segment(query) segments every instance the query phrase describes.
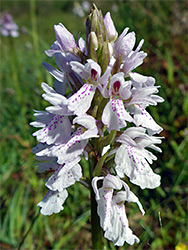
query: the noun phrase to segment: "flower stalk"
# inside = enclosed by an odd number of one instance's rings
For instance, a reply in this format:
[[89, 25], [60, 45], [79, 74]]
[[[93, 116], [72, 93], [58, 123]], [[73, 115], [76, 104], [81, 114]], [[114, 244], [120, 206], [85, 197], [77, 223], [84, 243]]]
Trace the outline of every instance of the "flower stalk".
[[[93, 249], [101, 249], [103, 248], [102, 241], [102, 230], [100, 226], [100, 220], [97, 211], [97, 203], [95, 198], [95, 194], [91, 185], [90, 190], [91, 208], [91, 225], [92, 243]], [[90, 178], [92, 181], [93, 177], [93, 172], [97, 163], [96, 156], [95, 158], [94, 154], [89, 158], [90, 174]]]

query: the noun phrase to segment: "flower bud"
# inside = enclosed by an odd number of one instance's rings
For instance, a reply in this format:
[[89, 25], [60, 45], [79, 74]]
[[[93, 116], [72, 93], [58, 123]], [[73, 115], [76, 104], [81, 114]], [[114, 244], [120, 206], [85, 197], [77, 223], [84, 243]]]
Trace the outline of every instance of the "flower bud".
[[107, 31], [108, 37], [110, 42], [114, 42], [116, 39], [118, 35], [118, 34], [116, 30], [113, 22], [111, 18], [110, 12], [107, 12], [104, 18], [104, 24]]
[[92, 45], [92, 46], [96, 51], [98, 48], [98, 40], [96, 35], [95, 32], [92, 31], [89, 35], [89, 41]]

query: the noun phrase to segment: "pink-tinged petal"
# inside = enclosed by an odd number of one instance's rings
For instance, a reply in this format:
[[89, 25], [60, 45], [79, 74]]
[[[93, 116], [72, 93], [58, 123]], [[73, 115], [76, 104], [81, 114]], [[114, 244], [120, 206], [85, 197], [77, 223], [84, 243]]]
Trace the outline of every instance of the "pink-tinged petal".
[[106, 70], [102, 76], [100, 78], [99, 76], [98, 82], [103, 86], [107, 86], [109, 78], [111, 74], [112, 68], [111, 66], [108, 66]]
[[158, 125], [147, 111], [139, 105], [136, 105], [135, 108], [134, 121], [135, 119], [136, 126], [142, 126], [147, 129], [149, 135], [152, 135], [156, 133], [158, 134], [164, 129]]
[[96, 127], [96, 122], [95, 118], [91, 117], [93, 116], [87, 115], [84, 115], [77, 117], [73, 120], [73, 124], [77, 123], [78, 124], [88, 129], [91, 129]]
[[134, 72], [130, 72], [132, 73], [129, 73], [129, 75], [134, 87], [137, 88], [152, 86], [154, 86], [155, 82], [155, 78], [154, 78], [150, 76], [149, 77], [145, 76], [142, 75]]
[[70, 62], [70, 63], [72, 70], [76, 73], [82, 78], [86, 80], [90, 77], [90, 72], [83, 70], [85, 69], [84, 65], [78, 62], [74, 61]]
[[80, 165], [74, 162], [78, 162], [80, 160], [79, 158], [72, 162], [66, 164], [60, 165], [57, 168], [55, 172], [48, 180], [46, 184], [46, 185], [50, 190], [54, 191], [58, 190], [60, 193], [64, 189], [72, 185], [81, 178], [82, 174], [82, 170]]
[[122, 184], [120, 178], [117, 176], [113, 176], [115, 175], [108, 174], [104, 179], [103, 183], [103, 187], [109, 189], [113, 189], [120, 190], [122, 188]]
[[132, 50], [135, 44], [136, 39], [135, 37], [135, 33], [133, 32], [131, 32], [124, 36], [122, 36], [122, 34], [119, 36], [114, 45], [114, 55], [117, 59], [121, 54], [121, 59], [124, 63], [125, 60]]
[[111, 222], [110, 221], [110, 217], [112, 212], [111, 209], [111, 204], [113, 193], [113, 189], [110, 189], [104, 188], [103, 187], [99, 189], [99, 195], [100, 199], [98, 200], [97, 201], [98, 205], [97, 210], [97, 212], [100, 218], [100, 224], [104, 231], [109, 227]]
[[45, 62], [42, 63], [42, 64], [45, 69], [55, 78], [60, 82], [65, 82], [66, 77], [64, 72], [62, 72], [58, 70], [49, 64]]
[[115, 41], [118, 35], [117, 31], [116, 30], [113, 22], [111, 18], [110, 12], [107, 12], [105, 16], [104, 17], [104, 24], [106, 28], [109, 40], [111, 42]]
[[135, 54], [134, 58], [133, 56], [129, 57], [131, 58], [127, 57], [123, 65], [123, 71], [126, 75], [127, 74], [137, 67], [143, 63], [143, 59], [147, 56], [147, 53], [145, 53], [142, 51], [140, 52], [139, 52], [136, 54]]
[[150, 188], [152, 189], [157, 187], [160, 185], [160, 181], [161, 177], [153, 172], [148, 163], [145, 159], [146, 155], [146, 152], [135, 147], [128, 145], [124, 144], [126, 145], [121, 145], [117, 151], [115, 158], [116, 168], [117, 174], [121, 177], [125, 176], [124, 175], [124, 174], [128, 176], [129, 177], [131, 182], [135, 184], [140, 186], [142, 189], [146, 188]]
[[66, 189], [61, 192], [55, 191], [56, 192], [49, 190], [41, 202], [38, 203], [37, 206], [41, 207], [41, 214], [46, 215], [50, 215], [54, 213], [58, 213], [65, 208], [62, 206], [68, 196], [68, 193]]
[[132, 192], [130, 190], [129, 186], [123, 181], [121, 181], [125, 189], [125, 191], [121, 191], [119, 192], [115, 195], [113, 200], [114, 200], [116, 204], [117, 202], [117, 204], [125, 201], [137, 203], [138, 206], [143, 216], [145, 213], [145, 212], [137, 196]]
[[85, 40], [81, 37], [80, 37], [78, 41], [78, 45], [82, 53], [85, 53], [83, 54], [87, 55], [87, 49]]
[[73, 112], [74, 112], [75, 115], [79, 116], [85, 114], [90, 107], [93, 99], [94, 93], [95, 95], [96, 86], [93, 86], [95, 85], [85, 83], [74, 95], [69, 98], [69, 100], [68, 109]]
[[119, 131], [120, 129], [121, 128], [126, 127], [126, 121], [133, 122], [133, 119], [125, 109], [123, 102], [121, 99], [110, 99], [110, 100], [105, 107], [103, 111], [102, 118], [102, 122], [107, 126], [110, 131], [112, 130], [116, 130]]
[[65, 26], [60, 23], [58, 25], [54, 25], [54, 27], [56, 38], [61, 47], [62, 50], [65, 51], [72, 51], [72, 49], [76, 47], [75, 41], [73, 36], [65, 27]]
[[57, 115], [62, 115], [69, 116], [73, 115], [73, 112], [70, 111], [67, 106], [62, 104], [63, 105], [59, 104], [61, 105], [51, 106], [47, 107], [46, 110], [51, 113]]
[[68, 142], [66, 141], [70, 138], [71, 132], [71, 124], [68, 117], [61, 116], [59, 115], [55, 115], [45, 127], [40, 130], [33, 133], [33, 136], [36, 136], [38, 141], [42, 142], [44, 143], [45, 141], [48, 145], [53, 144], [58, 144]]

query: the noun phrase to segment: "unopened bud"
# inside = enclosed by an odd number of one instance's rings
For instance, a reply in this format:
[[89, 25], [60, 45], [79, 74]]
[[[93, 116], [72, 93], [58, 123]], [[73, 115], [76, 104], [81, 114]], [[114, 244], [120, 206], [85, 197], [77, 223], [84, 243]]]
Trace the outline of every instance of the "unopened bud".
[[89, 40], [90, 46], [92, 46], [96, 51], [98, 48], [98, 40], [96, 35], [95, 32], [92, 31], [89, 35]]
[[108, 37], [110, 42], [114, 42], [116, 39], [118, 35], [118, 34], [116, 30], [113, 22], [111, 18], [110, 12], [107, 12], [104, 18], [104, 24], [107, 31]]

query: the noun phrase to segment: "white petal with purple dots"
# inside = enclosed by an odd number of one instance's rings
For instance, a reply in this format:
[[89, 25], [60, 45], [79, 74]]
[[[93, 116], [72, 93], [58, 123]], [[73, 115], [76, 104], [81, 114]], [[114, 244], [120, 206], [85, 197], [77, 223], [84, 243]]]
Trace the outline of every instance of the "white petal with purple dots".
[[38, 141], [43, 143], [45, 142], [50, 145], [50, 144], [54, 144], [65, 143], [70, 138], [71, 132], [71, 124], [68, 117], [65, 116], [55, 115], [45, 127], [33, 133], [33, 136], [36, 136]]
[[68, 109], [73, 112], [74, 112], [74, 114], [79, 116], [85, 114], [88, 110], [90, 108], [93, 97], [95, 93], [97, 86], [93, 86], [95, 85], [85, 83], [75, 94], [68, 99], [69, 101], [68, 105]]
[[81, 178], [82, 174], [82, 170], [80, 165], [77, 163], [80, 159], [79, 158], [71, 162], [66, 164], [60, 165], [62, 164], [57, 165], [57, 168], [53, 175], [49, 178], [46, 184], [46, 185], [49, 189], [54, 191], [58, 190], [60, 192], [64, 189], [72, 185]]
[[115, 156], [116, 170], [117, 174], [122, 178], [124, 177], [124, 174], [129, 177], [131, 182], [139, 186], [143, 189], [146, 188], [150, 188], [152, 189], [157, 187], [160, 185], [160, 181], [161, 177], [153, 172], [148, 163], [146, 160], [146, 157], [149, 157], [144, 149], [140, 149], [129, 145], [123, 144], [118, 149]]
[[156, 133], [158, 134], [163, 130], [154, 120], [151, 116], [144, 108], [139, 105], [135, 105], [134, 118], [136, 126], [140, 126], [140, 125], [147, 129], [149, 135], [152, 135]]
[[40, 209], [41, 214], [46, 215], [50, 215], [54, 213], [58, 213], [65, 208], [62, 206], [68, 196], [68, 193], [66, 189], [61, 192], [55, 191], [53, 191], [49, 190], [44, 197], [42, 201], [37, 204], [37, 206], [41, 207], [41, 211]]

